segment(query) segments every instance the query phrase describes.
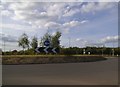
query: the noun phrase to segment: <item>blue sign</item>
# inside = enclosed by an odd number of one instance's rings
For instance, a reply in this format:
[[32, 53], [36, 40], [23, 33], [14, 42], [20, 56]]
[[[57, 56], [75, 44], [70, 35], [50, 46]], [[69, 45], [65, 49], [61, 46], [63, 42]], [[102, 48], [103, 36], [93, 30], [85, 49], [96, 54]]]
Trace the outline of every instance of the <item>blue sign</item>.
[[47, 39], [44, 43], [45, 46], [49, 46], [50, 45], [50, 41], [48, 40]]

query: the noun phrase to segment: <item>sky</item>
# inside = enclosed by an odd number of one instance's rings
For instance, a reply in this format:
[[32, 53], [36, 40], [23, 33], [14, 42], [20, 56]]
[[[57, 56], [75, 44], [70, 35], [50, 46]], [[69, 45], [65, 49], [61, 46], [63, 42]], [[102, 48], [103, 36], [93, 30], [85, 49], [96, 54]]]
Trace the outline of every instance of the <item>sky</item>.
[[0, 30], [1, 28], [0, 35], [1, 39], [0, 40], [0, 45], [2, 49], [7, 51], [12, 50], [21, 50], [22, 48], [18, 46], [18, 38], [24, 33], [25, 33], [29, 36], [29, 40], [31, 40], [33, 36], [39, 37], [37, 38], [40, 42], [40, 38], [47, 32], [48, 32], [52, 35], [54, 35], [56, 31], [61, 31], [62, 35], [60, 39], [61, 43], [60, 42], [61, 46], [67, 47], [72, 46], [70, 47], [75, 47], [98, 46], [117, 47], [118, 45], [118, 41], [120, 38], [120, 36], [118, 36], [118, 3], [116, 2], [1, 2], [0, 5], [0, 12], [1, 10], [0, 19]]

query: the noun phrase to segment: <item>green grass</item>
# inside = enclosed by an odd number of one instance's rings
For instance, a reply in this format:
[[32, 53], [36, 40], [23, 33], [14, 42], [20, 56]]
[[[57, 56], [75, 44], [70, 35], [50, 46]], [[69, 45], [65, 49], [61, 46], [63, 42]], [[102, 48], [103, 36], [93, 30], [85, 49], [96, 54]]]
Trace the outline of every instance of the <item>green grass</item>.
[[69, 56], [63, 55], [6, 55], [2, 56], [2, 64], [41, 64], [56, 63], [71, 63], [86, 62], [93, 62], [98, 61], [105, 60], [107, 59], [103, 57], [101, 56], [96, 55], [98, 56], [93, 55], [95, 56], [91, 55], [74, 55], [70, 56], [69, 54]]
[[28, 58], [39, 57], [59, 57], [72, 56], [77, 56], [75, 57], [84, 56], [101, 56], [99, 55], [2, 55], [2, 58], [26, 58], [30, 57]]
[[27, 57], [32, 58], [33, 58], [36, 57], [34, 58], [39, 57], [58, 57], [56, 56], [62, 57], [66, 55], [3, 55], [2, 58], [29, 58]]

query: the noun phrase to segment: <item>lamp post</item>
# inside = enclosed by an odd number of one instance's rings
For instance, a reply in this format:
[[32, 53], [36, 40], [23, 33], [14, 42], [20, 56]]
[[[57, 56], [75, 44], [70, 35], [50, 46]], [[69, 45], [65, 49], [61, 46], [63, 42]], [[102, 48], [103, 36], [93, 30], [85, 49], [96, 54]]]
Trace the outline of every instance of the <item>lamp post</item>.
[[114, 44], [113, 42], [112, 54], [113, 57], [114, 55]]
[[4, 42], [4, 46], [3, 44], [4, 50], [5, 53], [5, 39]]
[[112, 56], [114, 56], [114, 47], [112, 50]]
[[5, 39], [3, 37], [6, 37], [4, 36], [6, 35], [2, 36], [3, 43], [3, 49], [5, 53]]
[[86, 54], [86, 52], [84, 48], [83, 50], [83, 54]]
[[102, 57], [103, 55], [104, 45], [102, 45]]
[[70, 49], [71, 41], [70, 42], [71, 38], [69, 37], [68, 36], [69, 42], [69, 47]]

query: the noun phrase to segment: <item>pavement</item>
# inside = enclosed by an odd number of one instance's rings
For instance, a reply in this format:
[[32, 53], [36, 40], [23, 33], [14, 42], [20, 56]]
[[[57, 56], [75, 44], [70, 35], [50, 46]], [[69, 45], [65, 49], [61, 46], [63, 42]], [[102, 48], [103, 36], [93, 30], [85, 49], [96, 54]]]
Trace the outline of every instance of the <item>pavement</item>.
[[110, 58], [110, 59], [103, 61], [94, 62], [80, 63], [71, 63], [53, 64], [42, 64], [24, 65], [4, 65], [2, 66], [3, 74], [3, 85], [117, 85], [118, 83], [118, 58]]

